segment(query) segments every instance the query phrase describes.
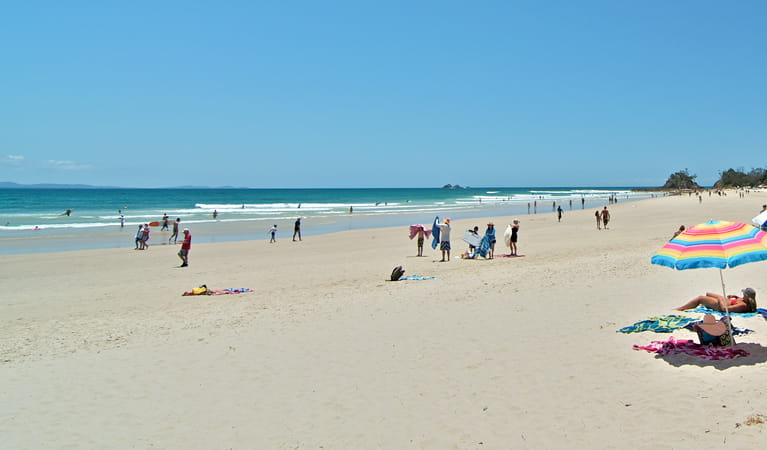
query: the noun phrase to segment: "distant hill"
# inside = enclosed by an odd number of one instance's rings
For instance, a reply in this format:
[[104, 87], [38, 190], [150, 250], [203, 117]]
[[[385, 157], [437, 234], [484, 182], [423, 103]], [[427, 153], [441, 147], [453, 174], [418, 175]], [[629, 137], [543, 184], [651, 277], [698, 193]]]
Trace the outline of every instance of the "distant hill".
[[21, 184], [10, 182], [0, 182], [0, 188], [13, 189], [88, 189], [113, 189], [117, 187], [95, 186], [79, 184]]
[[[0, 189], [137, 189], [137, 188], [110, 186], [98, 186], [79, 184], [22, 184], [11, 182], [0, 182]], [[176, 187], [171, 187], [155, 188], [158, 189], [249, 189], [243, 187], [239, 188], [230, 186], [215, 187], [203, 186], [180, 186]]]

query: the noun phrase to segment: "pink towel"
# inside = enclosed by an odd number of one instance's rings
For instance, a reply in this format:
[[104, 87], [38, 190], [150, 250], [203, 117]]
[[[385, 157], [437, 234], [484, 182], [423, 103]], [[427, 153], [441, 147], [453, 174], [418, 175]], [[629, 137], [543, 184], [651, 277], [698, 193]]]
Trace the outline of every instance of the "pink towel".
[[424, 225], [420, 224], [413, 224], [415, 225], [410, 225], [409, 229], [410, 231], [409, 238], [412, 240], [417, 234], [419, 230], [419, 229], [424, 231], [425, 237], [425, 238], [429, 238], [431, 234], [431, 229], [427, 229]]
[[749, 353], [741, 349], [735, 349], [728, 347], [718, 347], [696, 344], [692, 340], [676, 339], [672, 336], [666, 341], [652, 341], [648, 346], [643, 346], [633, 345], [634, 350], [644, 350], [662, 355], [670, 355], [682, 353], [700, 357], [707, 360], [712, 360], [731, 359], [740, 356], [748, 356]]

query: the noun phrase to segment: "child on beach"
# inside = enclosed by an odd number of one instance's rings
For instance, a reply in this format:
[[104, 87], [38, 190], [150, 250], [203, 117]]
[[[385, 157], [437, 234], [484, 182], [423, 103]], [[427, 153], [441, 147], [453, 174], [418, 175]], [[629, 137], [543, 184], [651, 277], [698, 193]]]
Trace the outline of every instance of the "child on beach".
[[138, 231], [135, 237], [135, 249], [139, 249], [140, 245], [143, 235], [143, 225], [139, 223], [138, 227]]
[[270, 243], [274, 243], [276, 242], [276, 238], [277, 226], [276, 224], [272, 226], [269, 231], [269, 232], [271, 235]]
[[141, 244], [140, 249], [143, 250], [149, 248], [148, 241], [150, 237], [150, 228], [149, 224], [144, 224], [144, 228], [141, 239]]
[[423, 256], [423, 246], [425, 238], [425, 233], [423, 228], [422, 227], [417, 230], [417, 256]]
[[[479, 230], [478, 226], [474, 226], [474, 228], [472, 229], [468, 229], [467, 231], [472, 234], [478, 238], [479, 238], [478, 230]], [[473, 254], [476, 249], [476, 247], [470, 244], [469, 245], [469, 253], [473, 255]]]

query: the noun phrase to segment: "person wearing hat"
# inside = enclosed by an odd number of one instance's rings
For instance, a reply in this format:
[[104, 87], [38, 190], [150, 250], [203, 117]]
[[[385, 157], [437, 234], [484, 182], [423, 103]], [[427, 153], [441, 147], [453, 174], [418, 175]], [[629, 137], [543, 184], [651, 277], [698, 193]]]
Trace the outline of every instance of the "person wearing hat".
[[751, 287], [742, 289], [742, 298], [735, 295], [727, 295], [726, 298], [718, 294], [709, 292], [704, 295], [698, 296], [676, 310], [683, 311], [697, 308], [699, 306], [705, 306], [716, 311], [725, 312], [726, 309], [734, 313], [747, 313], [756, 312], [757, 307], [756, 300], [756, 291]]
[[723, 318], [717, 321], [712, 314], [705, 314], [703, 321], [694, 324], [694, 329], [698, 334], [701, 344], [708, 345], [723, 346], [730, 342], [728, 339], [723, 340], [722, 338], [727, 337], [728, 333], [727, 318]]
[[491, 222], [487, 224], [487, 228], [485, 232], [485, 236], [487, 237], [490, 244], [488, 255], [488, 259], [492, 259], [494, 255], [494, 249], [496, 242], [496, 236], [495, 232], [494, 223]]
[[188, 267], [188, 254], [191, 247], [191, 240], [192, 236], [188, 228], [183, 228], [184, 239], [181, 248], [178, 254], [182, 261], [181, 267]]
[[439, 227], [440, 233], [439, 239], [440, 241], [440, 249], [442, 253], [442, 257], [441, 262], [450, 261], [450, 252], [451, 248], [450, 239], [450, 232], [451, 228], [450, 224], [451, 220], [450, 218], [445, 218], [444, 223], [435, 222], [436, 226]]

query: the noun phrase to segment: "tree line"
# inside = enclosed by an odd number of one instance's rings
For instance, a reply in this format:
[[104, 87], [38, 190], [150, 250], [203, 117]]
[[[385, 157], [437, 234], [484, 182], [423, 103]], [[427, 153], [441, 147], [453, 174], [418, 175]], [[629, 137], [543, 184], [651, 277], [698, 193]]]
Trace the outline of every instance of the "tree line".
[[[721, 189], [747, 187], [751, 187], [763, 185], [767, 185], [767, 169], [761, 168], [754, 168], [747, 172], [742, 169], [736, 170], [731, 168], [727, 170], [720, 172], [720, 179], [713, 184], [713, 189]], [[685, 169], [671, 174], [666, 182], [661, 189], [702, 189], [702, 187], [695, 182], [696, 175], [690, 174], [688, 169]]]

